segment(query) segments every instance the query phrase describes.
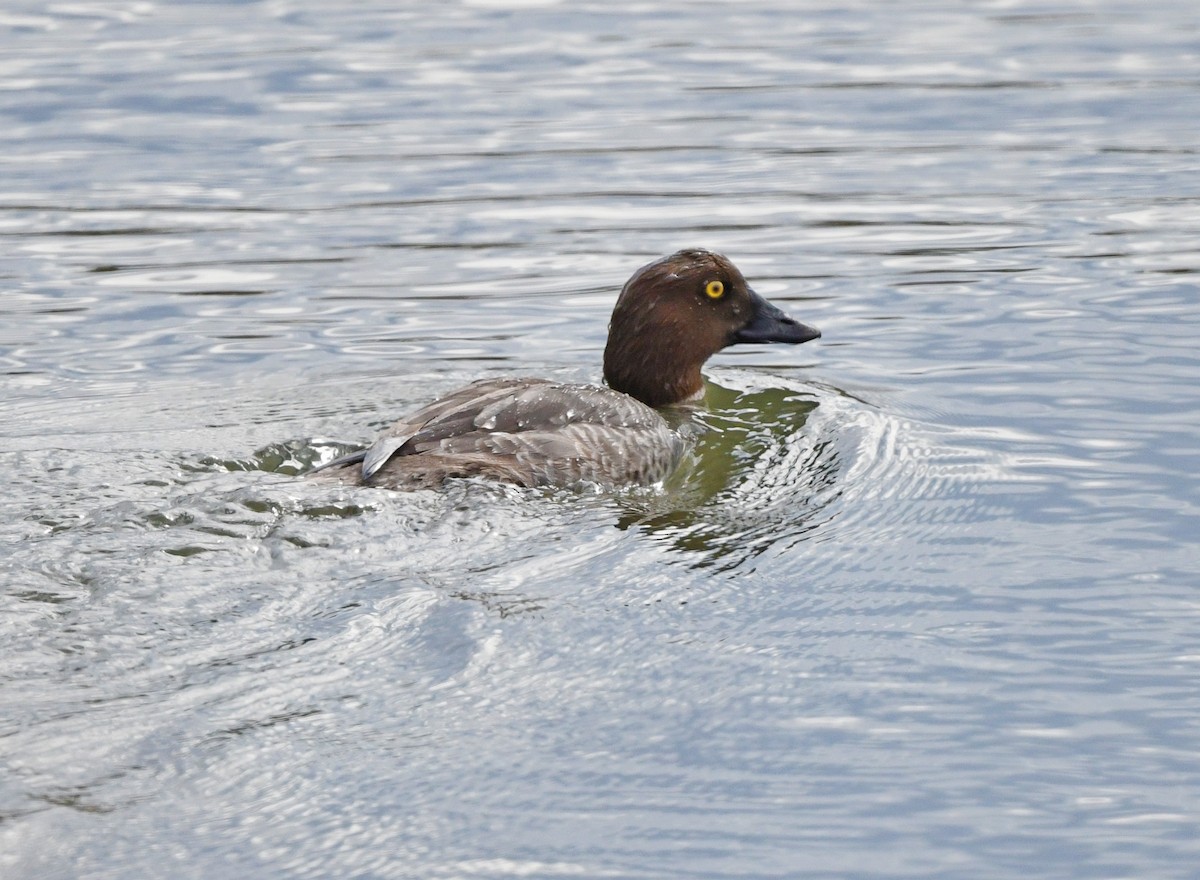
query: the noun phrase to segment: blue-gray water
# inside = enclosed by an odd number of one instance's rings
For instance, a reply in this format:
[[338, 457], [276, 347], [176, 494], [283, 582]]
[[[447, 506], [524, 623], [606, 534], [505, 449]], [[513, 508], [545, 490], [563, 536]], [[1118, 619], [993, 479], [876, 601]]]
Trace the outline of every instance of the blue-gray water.
[[[1193, 0], [1034, 3], [610, 3], [14, 2], [0, 14], [0, 876], [7, 878], [627, 877], [1195, 878], [1200, 858], [1200, 15]], [[826, 335], [805, 347], [732, 350], [711, 362], [710, 434], [684, 473], [654, 492], [530, 493], [468, 484], [411, 496], [313, 485], [288, 475], [466, 380], [514, 372], [596, 381], [608, 312], [621, 283], [644, 261], [695, 244], [726, 251], [759, 290]]]

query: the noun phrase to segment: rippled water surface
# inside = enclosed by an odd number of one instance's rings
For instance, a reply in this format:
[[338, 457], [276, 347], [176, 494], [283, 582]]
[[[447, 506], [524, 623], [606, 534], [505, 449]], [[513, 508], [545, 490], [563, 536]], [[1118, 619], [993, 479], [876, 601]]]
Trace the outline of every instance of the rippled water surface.
[[[615, 3], [12, 2], [0, 11], [0, 814], [0, 874], [6, 878], [911, 877], [1193, 878], [1200, 860], [1200, 245], [1200, 14], [1194, 2]], [[759, 291], [825, 333], [808, 346], [730, 350], [711, 361], [706, 434], [680, 473], [654, 490], [533, 492], [469, 483], [409, 495], [308, 483], [294, 474], [370, 437], [393, 418], [474, 377], [520, 373], [596, 382], [608, 313], [623, 280], [651, 258], [697, 244], [728, 252]]]

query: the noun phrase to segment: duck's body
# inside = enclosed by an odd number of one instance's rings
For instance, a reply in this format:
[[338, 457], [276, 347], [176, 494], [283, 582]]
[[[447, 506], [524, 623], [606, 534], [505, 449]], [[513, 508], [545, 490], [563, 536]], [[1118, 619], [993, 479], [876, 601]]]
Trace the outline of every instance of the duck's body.
[[629, 396], [604, 387], [582, 384], [564, 384], [536, 378], [502, 378], [478, 380], [424, 407], [392, 426], [369, 448], [333, 462], [354, 482], [392, 489], [434, 488], [451, 477], [477, 477], [524, 486], [594, 483], [603, 485], [648, 484], [662, 479], [671, 472], [687, 445], [658, 412]]
[[689, 249], [641, 268], [624, 287], [614, 310], [605, 355], [605, 387], [529, 378], [484, 379], [461, 388], [394, 424], [368, 449], [338, 459], [318, 469], [341, 481], [392, 489], [432, 488], [453, 477], [477, 477], [524, 486], [650, 484], [664, 479], [676, 465], [688, 444], [656, 409], [694, 399], [704, 393], [700, 367], [715, 351], [737, 342], [802, 342], [819, 337], [820, 332], [791, 319], [752, 292], [736, 267], [719, 254]]

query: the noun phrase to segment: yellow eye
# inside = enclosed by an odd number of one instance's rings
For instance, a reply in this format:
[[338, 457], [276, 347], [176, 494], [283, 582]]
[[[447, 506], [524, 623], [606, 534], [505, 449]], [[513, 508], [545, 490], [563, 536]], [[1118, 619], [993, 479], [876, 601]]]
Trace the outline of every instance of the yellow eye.
[[720, 298], [724, 295], [725, 289], [724, 284], [719, 280], [712, 280], [706, 285], [705, 292], [708, 297], [715, 300]]

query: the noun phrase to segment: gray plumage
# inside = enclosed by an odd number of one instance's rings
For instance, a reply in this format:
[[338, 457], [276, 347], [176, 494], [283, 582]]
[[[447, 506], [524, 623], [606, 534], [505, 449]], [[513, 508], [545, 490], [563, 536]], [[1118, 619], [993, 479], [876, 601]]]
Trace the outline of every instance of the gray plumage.
[[669, 475], [688, 445], [654, 409], [626, 395], [600, 386], [558, 383], [543, 379], [505, 378], [478, 380], [421, 409], [388, 428], [369, 449], [339, 458], [320, 469], [340, 481], [393, 489], [434, 488], [448, 478], [477, 476], [523, 486], [570, 485], [586, 483], [609, 485], [654, 483]]

